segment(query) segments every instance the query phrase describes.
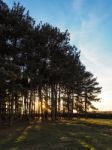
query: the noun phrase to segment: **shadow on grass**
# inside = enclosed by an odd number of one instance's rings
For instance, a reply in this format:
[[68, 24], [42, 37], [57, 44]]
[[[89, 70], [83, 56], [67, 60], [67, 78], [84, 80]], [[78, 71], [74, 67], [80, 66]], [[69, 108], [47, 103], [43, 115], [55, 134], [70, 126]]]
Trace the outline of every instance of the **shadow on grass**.
[[83, 121], [61, 121], [63, 122], [49, 123], [50, 122], [44, 123], [36, 123], [29, 125], [20, 126], [16, 128], [10, 130], [6, 132], [6, 130], [4, 135], [0, 138], [0, 150], [49, 150], [99, 150], [99, 149], [103, 150], [107, 150], [112, 149], [112, 144], [111, 142], [112, 136], [107, 132], [108, 128], [105, 132], [106, 127], [104, 128], [99, 126], [90, 126], [92, 125]]

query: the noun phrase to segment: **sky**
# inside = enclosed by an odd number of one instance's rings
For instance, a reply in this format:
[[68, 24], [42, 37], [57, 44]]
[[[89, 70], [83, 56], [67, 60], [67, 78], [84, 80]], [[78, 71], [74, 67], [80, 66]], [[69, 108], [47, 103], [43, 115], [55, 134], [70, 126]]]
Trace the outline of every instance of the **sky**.
[[[96, 102], [98, 103], [94, 105], [101, 110], [108, 111], [112, 110], [112, 67], [112, 13], [112, 0], [19, 0], [19, 1], [28, 11], [29, 9], [30, 14], [36, 21], [38, 24], [41, 20], [43, 23], [47, 22], [54, 26], [60, 27], [61, 31], [68, 29], [71, 39], [71, 44], [76, 45], [81, 52], [81, 60], [84, 65], [86, 65], [87, 70], [93, 73], [102, 87], [102, 91], [100, 95], [101, 99], [101, 102]], [[14, 1], [12, 0], [3, 0], [9, 5], [7, 6], [11, 7]], [[18, 0], [15, 0], [15, 2], [18, 2]]]

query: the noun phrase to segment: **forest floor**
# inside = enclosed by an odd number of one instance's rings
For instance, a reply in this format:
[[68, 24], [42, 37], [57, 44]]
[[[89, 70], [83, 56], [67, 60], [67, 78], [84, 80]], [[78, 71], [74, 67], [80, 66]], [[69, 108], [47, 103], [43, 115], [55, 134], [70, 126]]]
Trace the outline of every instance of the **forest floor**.
[[33, 122], [29, 125], [26, 123], [19, 123], [16, 125], [11, 126], [13, 127], [1, 127], [0, 132], [0, 150], [112, 150], [112, 120], [100, 119], [86, 119], [88, 120], [81, 119], [80, 121], [76, 120], [72, 121], [62, 121], [53, 123], [49, 122]]

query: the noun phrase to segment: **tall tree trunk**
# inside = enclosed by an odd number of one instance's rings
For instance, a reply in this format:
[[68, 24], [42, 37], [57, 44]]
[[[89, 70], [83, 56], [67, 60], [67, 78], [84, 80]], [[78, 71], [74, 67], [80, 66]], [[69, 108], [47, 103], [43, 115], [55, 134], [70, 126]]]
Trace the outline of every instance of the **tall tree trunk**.
[[10, 115], [9, 113], [10, 117], [9, 115], [10, 119], [9, 122], [10, 126], [12, 126], [14, 118], [13, 110], [14, 100], [14, 95], [12, 91], [12, 94], [10, 102]]
[[58, 112], [59, 116], [58, 117], [60, 116], [60, 106], [61, 108], [60, 103], [60, 94], [61, 90], [60, 92], [61, 88], [60, 90], [60, 85], [59, 85], [58, 98]]
[[36, 115], [35, 105], [36, 103], [36, 91], [34, 91], [34, 102], [33, 103], [34, 115]]
[[51, 118], [53, 122], [55, 119], [55, 97], [54, 96], [55, 88], [53, 84], [51, 86]]
[[67, 116], [69, 120], [70, 118], [70, 94], [68, 92], [67, 97], [67, 109], [68, 113]]
[[18, 118], [18, 114], [19, 104], [18, 102], [19, 100], [16, 92], [15, 95], [15, 117]]
[[28, 114], [29, 118], [28, 116], [29, 120], [30, 123], [31, 120], [31, 112], [32, 108], [31, 107], [32, 101], [32, 97], [33, 93], [31, 89], [30, 91], [29, 104], [29, 116]]
[[73, 111], [74, 99], [73, 93], [72, 92], [71, 101], [71, 120], [73, 117]]
[[27, 118], [28, 112], [28, 95], [24, 95], [24, 111], [25, 119], [29, 119]]
[[43, 103], [42, 94], [41, 90], [42, 90], [41, 86], [39, 86], [38, 91], [39, 97], [39, 101], [41, 104], [41, 114], [40, 114], [42, 121], [43, 119]]
[[45, 120], [48, 120], [48, 88], [46, 84], [45, 91]]
[[87, 93], [85, 89], [85, 119], [87, 119]]
[[57, 118], [57, 85], [55, 85], [54, 94], [55, 98], [54, 101], [55, 105], [54, 103], [55, 109], [55, 121]]

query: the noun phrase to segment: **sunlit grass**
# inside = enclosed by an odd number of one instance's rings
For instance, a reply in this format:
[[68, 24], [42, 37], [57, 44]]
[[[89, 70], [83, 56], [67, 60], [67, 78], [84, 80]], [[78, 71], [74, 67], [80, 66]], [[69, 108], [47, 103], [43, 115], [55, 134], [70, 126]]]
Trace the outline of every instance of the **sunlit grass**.
[[79, 140], [79, 142], [83, 147], [85, 149], [95, 150], [95, 148], [89, 144], [88, 144], [84, 141], [83, 140]]
[[23, 133], [23, 135], [19, 135], [21, 136], [17, 137], [16, 142], [18, 143], [23, 141], [27, 138], [26, 137]]
[[110, 119], [88, 119], [84, 120], [86, 119], [80, 119], [83, 121], [90, 124], [97, 125], [103, 125], [104, 127], [104, 125], [108, 126], [112, 126], [112, 120]]

